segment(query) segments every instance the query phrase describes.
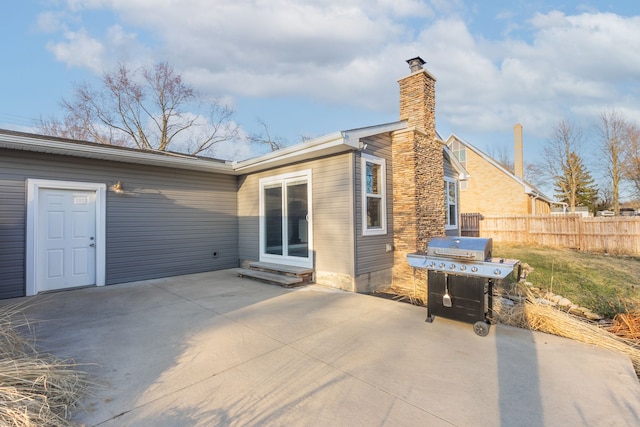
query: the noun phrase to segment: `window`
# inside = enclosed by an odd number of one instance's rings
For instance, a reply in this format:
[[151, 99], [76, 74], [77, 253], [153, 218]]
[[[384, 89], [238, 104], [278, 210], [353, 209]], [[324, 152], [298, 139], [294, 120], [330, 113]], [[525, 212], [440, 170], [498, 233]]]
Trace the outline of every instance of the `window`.
[[449, 147], [455, 156], [460, 162], [466, 169], [466, 161], [467, 163], [466, 154], [466, 149], [465, 145], [456, 139], [449, 143]]
[[444, 187], [445, 195], [445, 204], [446, 218], [445, 229], [456, 229], [457, 227], [458, 212], [457, 211], [457, 183], [454, 179], [445, 177]]
[[386, 234], [386, 175], [385, 160], [372, 156], [363, 153], [361, 159], [362, 179], [362, 208], [363, 216], [362, 221], [363, 227], [363, 235], [375, 235]]

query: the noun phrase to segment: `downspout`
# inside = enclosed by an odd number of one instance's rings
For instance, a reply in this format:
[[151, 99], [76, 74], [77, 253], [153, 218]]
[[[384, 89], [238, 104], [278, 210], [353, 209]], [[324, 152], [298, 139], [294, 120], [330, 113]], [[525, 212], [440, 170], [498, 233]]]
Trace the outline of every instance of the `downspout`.
[[540, 197], [536, 194], [531, 195], [530, 193], [530, 195], [532, 202], [532, 215], [535, 215], [536, 213], [536, 206], [535, 201]]

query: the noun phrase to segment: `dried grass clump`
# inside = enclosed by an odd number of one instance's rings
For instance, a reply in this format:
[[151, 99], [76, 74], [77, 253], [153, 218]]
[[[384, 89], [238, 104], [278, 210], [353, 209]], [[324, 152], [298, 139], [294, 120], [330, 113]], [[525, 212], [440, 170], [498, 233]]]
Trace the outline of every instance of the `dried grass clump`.
[[88, 385], [85, 375], [77, 370], [77, 366], [73, 362], [61, 360], [51, 355], [37, 353], [33, 338], [25, 337], [17, 331], [24, 330], [30, 333], [29, 325], [24, 316], [20, 316], [20, 306], [0, 307], [0, 426], [23, 427], [41, 426], [62, 427], [74, 425], [69, 419], [71, 410], [76, 407], [81, 396], [86, 392]]
[[555, 335], [594, 345], [626, 355], [631, 359], [636, 373], [640, 378], [640, 349], [636, 342], [617, 336], [603, 328], [545, 304], [539, 302], [529, 290], [524, 287], [520, 290], [526, 297], [524, 303], [510, 306], [496, 302], [494, 306], [494, 314], [498, 321], [505, 324]]
[[394, 284], [384, 289], [384, 292], [395, 295], [395, 300], [408, 302], [414, 305], [422, 306], [426, 306], [428, 290], [426, 280], [426, 271], [414, 268], [413, 271], [413, 276], [411, 284], [400, 285]]
[[631, 340], [640, 340], [640, 312], [632, 312], [628, 313], [619, 313], [614, 317], [612, 325], [608, 328], [609, 332], [621, 337]]

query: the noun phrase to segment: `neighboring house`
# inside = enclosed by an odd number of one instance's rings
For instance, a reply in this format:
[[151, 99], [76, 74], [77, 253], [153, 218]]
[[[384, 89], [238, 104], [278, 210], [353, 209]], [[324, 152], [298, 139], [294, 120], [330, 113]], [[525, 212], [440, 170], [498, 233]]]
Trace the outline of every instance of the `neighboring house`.
[[412, 282], [412, 270], [407, 263], [405, 254], [426, 248], [429, 238], [442, 234], [459, 235], [458, 180], [467, 178], [461, 164], [442, 143], [435, 133], [435, 80], [422, 66], [425, 62], [416, 57], [409, 61], [412, 74], [400, 80], [400, 121], [331, 134], [249, 160], [233, 162], [163, 152], [139, 150], [1, 130], [0, 134], [0, 299], [35, 294], [39, 292], [91, 285], [97, 286], [237, 267], [256, 261], [312, 268], [318, 283], [357, 292], [369, 292], [389, 285]]
[[485, 215], [508, 215], [551, 214], [551, 204], [557, 204], [552, 199], [524, 180], [523, 175], [522, 144], [522, 126], [517, 124], [514, 128], [515, 139], [514, 146], [514, 167], [515, 173], [510, 172], [503, 165], [468, 142], [453, 134], [447, 138], [446, 144], [460, 162], [468, 174], [467, 180], [461, 182], [460, 203], [462, 213], [479, 213]]
[[559, 201], [557, 206], [553, 206], [550, 213], [553, 215], [579, 215], [583, 217], [592, 217], [592, 214], [587, 206], [576, 206], [573, 213], [569, 208], [567, 203], [562, 203], [561, 205]]

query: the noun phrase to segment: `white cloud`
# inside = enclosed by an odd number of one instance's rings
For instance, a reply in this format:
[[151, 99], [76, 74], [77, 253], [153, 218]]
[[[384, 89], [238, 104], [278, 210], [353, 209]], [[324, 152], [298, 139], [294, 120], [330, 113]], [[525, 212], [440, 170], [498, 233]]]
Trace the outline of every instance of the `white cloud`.
[[[628, 111], [640, 111], [637, 81], [640, 70], [640, 50], [636, 46], [640, 36], [640, 17], [626, 17], [610, 13], [591, 12], [572, 15], [557, 11], [529, 15], [528, 20], [517, 21], [521, 15], [498, 9], [492, 15], [502, 25], [508, 25], [501, 40], [493, 41], [471, 32], [463, 17], [467, 11], [463, 2], [406, 0], [317, 0], [301, 2], [294, 0], [184, 0], [180, 2], [160, 2], [152, 0], [68, 0], [69, 16], [77, 16], [88, 10], [108, 10], [120, 18], [102, 35], [79, 29], [64, 33], [61, 40], [50, 43], [50, 49], [60, 61], [97, 70], [124, 57], [148, 60], [169, 60], [188, 81], [206, 92], [231, 98], [242, 95], [250, 97], [291, 96], [394, 113], [397, 109], [397, 80], [408, 72], [404, 59], [420, 54], [428, 62], [426, 67], [437, 77], [438, 119], [449, 122], [461, 133], [510, 129], [515, 122], [524, 122], [529, 132], [544, 136], [561, 116], [568, 114], [582, 115], [619, 102]], [[42, 28], [79, 28], [77, 22], [53, 15], [42, 17]], [[145, 44], [142, 33], [150, 34]]]
[[50, 41], [47, 45], [47, 49], [54, 54], [57, 60], [71, 66], [87, 67], [95, 72], [100, 72], [103, 68], [103, 56], [104, 46], [100, 41], [94, 38], [83, 28], [78, 31], [66, 31], [64, 34], [64, 40], [56, 43]]
[[65, 13], [53, 12], [50, 11], [39, 14], [37, 18], [36, 27], [39, 31], [46, 33], [55, 33], [59, 31], [64, 31], [68, 28], [65, 21], [69, 19], [68, 18]]

